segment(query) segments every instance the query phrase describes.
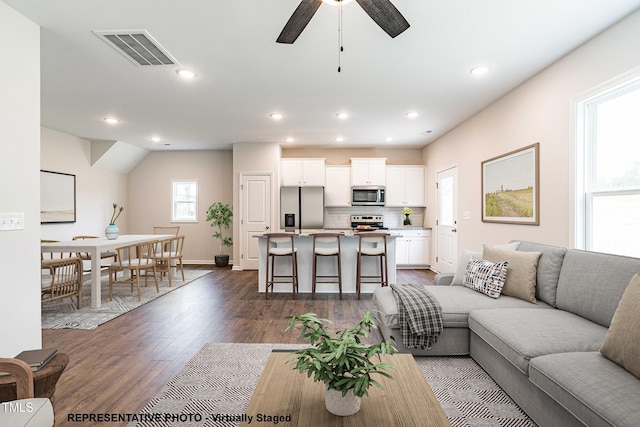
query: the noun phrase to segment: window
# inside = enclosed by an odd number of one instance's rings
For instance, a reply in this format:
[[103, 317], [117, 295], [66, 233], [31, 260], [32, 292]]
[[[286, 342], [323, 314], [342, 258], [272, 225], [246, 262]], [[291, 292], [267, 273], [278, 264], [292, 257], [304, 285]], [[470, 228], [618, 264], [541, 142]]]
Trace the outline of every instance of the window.
[[578, 104], [578, 128], [576, 180], [576, 245], [588, 250], [640, 257], [640, 247], [637, 243], [640, 239], [640, 71], [631, 75], [592, 94]]
[[172, 180], [172, 221], [177, 222], [193, 222], [197, 221], [197, 180]]

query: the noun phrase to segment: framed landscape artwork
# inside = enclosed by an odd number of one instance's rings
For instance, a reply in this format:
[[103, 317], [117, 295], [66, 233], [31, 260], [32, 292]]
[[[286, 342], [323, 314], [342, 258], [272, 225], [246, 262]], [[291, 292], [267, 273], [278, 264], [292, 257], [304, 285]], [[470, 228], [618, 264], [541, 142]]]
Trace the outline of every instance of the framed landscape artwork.
[[482, 162], [482, 221], [513, 224], [539, 225], [539, 142]]
[[76, 222], [76, 175], [40, 170], [41, 214], [41, 223], [71, 223]]

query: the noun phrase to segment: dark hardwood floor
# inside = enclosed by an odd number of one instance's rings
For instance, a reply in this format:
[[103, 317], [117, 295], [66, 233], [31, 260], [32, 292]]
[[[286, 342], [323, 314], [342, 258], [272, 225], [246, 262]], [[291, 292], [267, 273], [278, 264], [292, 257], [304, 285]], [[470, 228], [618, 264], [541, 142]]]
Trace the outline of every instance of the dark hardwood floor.
[[[313, 301], [310, 294], [298, 294], [294, 300], [291, 294], [275, 294], [266, 301], [264, 294], [257, 293], [257, 272], [214, 268], [210, 273], [183, 287], [100, 326], [93, 331], [65, 329], [57, 330], [43, 330], [43, 347], [55, 347], [70, 356], [70, 362], [57, 385], [55, 399], [56, 426], [103, 425], [105, 423], [69, 422], [69, 414], [135, 414], [208, 342], [267, 343], [288, 343], [299, 342], [295, 333], [284, 332], [288, 315], [313, 312], [332, 321], [336, 329], [353, 326], [367, 310], [375, 310], [371, 295], [363, 295], [361, 300], [346, 294], [341, 301], [336, 295], [318, 294]], [[433, 283], [433, 273], [426, 270], [398, 270], [398, 283]], [[368, 340], [380, 340], [380, 334], [376, 331]], [[112, 426], [127, 424], [107, 423]]]

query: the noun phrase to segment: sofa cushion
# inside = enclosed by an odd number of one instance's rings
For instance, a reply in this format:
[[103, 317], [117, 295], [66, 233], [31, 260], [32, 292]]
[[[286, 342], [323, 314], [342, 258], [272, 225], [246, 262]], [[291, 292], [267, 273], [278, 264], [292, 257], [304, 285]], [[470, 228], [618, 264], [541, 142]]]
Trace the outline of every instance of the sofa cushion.
[[605, 339], [600, 351], [604, 356], [623, 367], [637, 377], [640, 378], [640, 312], [638, 309], [638, 303], [640, 300], [640, 274], [635, 274], [626, 289], [612, 320]]
[[572, 313], [554, 309], [545, 310], [504, 308], [500, 309], [471, 311], [469, 318], [469, 329], [486, 342], [524, 374], [528, 376], [528, 366], [531, 359], [540, 356], [555, 353], [578, 351], [597, 351], [604, 339], [607, 329]]
[[608, 327], [626, 288], [634, 274], [640, 271], [640, 259], [614, 255], [570, 249], [566, 253], [558, 283], [557, 298], [557, 307], [576, 314], [593, 321], [603, 326]]
[[491, 297], [495, 299], [499, 297], [505, 282], [507, 272], [508, 262], [496, 262], [485, 260], [478, 260], [472, 257], [468, 263], [466, 269], [463, 285], [464, 286]]
[[635, 427], [640, 425], [640, 407], [639, 403], [640, 389], [640, 381], [624, 369], [604, 357], [598, 352], [572, 352], [546, 355], [532, 359], [530, 363], [529, 377], [532, 382], [573, 414], [587, 426], [597, 426]]
[[517, 250], [527, 252], [541, 252], [537, 267], [536, 298], [556, 307], [556, 297], [557, 287], [561, 269], [562, 269], [563, 260], [567, 250], [563, 247], [559, 247], [523, 241], [519, 245]]
[[535, 295], [536, 291], [537, 267], [541, 252], [526, 252], [511, 250], [506, 250], [493, 247], [484, 246], [483, 251], [483, 259], [495, 262], [508, 261], [508, 265], [505, 282], [501, 292], [504, 295], [508, 295], [528, 301], [532, 303], [536, 303]]
[[[467, 250], [465, 249], [459, 257], [458, 262], [456, 267], [456, 271], [452, 280], [451, 285], [462, 285], [466, 271], [466, 267], [469, 261], [472, 257], [476, 259], [483, 259], [483, 250], [477, 251]], [[497, 245], [493, 247], [508, 250], [517, 250], [519, 246], [520, 242], [516, 241]]]
[[[468, 328], [468, 320], [469, 314], [472, 310], [486, 308], [552, 308], [544, 303], [533, 304], [519, 299], [503, 295], [497, 299], [493, 299], [465, 287], [459, 286], [428, 286], [429, 292], [438, 299], [442, 310], [443, 324], [444, 328]], [[390, 328], [399, 328], [399, 317], [396, 299], [390, 287], [378, 287], [373, 294], [373, 300], [377, 308], [377, 319]]]

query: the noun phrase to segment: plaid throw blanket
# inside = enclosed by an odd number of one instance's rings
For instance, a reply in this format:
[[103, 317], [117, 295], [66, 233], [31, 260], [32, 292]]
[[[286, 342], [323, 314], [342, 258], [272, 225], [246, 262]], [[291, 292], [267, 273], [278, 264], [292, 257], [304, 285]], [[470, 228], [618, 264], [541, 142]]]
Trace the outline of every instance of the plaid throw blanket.
[[424, 288], [425, 286], [409, 284], [401, 285], [396, 285], [392, 284], [391, 287], [395, 294], [398, 305], [403, 344], [410, 349], [430, 349], [432, 345], [436, 343], [439, 335], [443, 328], [442, 316], [440, 304], [434, 296]]

